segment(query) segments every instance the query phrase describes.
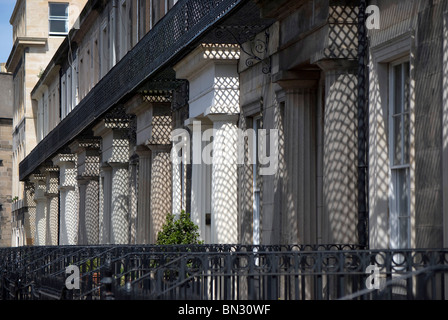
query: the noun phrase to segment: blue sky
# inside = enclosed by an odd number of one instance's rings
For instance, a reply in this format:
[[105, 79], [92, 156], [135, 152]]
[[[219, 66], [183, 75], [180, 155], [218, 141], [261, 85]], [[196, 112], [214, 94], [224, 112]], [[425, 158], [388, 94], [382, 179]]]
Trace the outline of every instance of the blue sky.
[[9, 56], [12, 46], [12, 27], [9, 22], [10, 17], [14, 8], [16, 0], [0, 0], [0, 62], [6, 62]]

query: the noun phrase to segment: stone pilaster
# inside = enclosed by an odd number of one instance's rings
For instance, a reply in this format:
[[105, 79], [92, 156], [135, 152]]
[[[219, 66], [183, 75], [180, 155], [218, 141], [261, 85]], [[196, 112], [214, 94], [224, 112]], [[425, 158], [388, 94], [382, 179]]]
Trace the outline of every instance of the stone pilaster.
[[237, 157], [238, 153], [237, 146], [237, 141], [238, 137], [237, 126], [238, 115], [208, 115], [209, 119], [213, 122], [213, 128], [215, 132], [213, 143], [212, 187], [211, 200], [211, 239], [212, 243], [237, 243], [238, 239], [238, 212], [237, 191], [238, 187], [237, 172]]
[[152, 158], [152, 152], [146, 147], [140, 146], [135, 150], [139, 158], [138, 163], [138, 196], [137, 217], [137, 238], [136, 240], [138, 244], [150, 244], [150, 231], [151, 209], [151, 186], [152, 174], [151, 170]]
[[[192, 150], [193, 156], [192, 160], [191, 197], [191, 220], [198, 226], [201, 237], [206, 243], [211, 243], [211, 236], [210, 232], [211, 226], [211, 221], [208, 221], [207, 217], [211, 215], [211, 196], [212, 188], [211, 184], [212, 178], [212, 164], [203, 162], [202, 159], [202, 152], [210, 142], [206, 142], [202, 140], [203, 135], [206, 130], [213, 129], [213, 123], [207, 118], [195, 118], [187, 120], [187, 124], [192, 134]], [[198, 126], [200, 123], [200, 129]]]
[[282, 243], [293, 243], [312, 244], [317, 243], [318, 233], [317, 197], [317, 141], [316, 137], [317, 131], [316, 117], [317, 101], [317, 86], [319, 74], [308, 74], [300, 72], [296, 75], [282, 78], [278, 80], [279, 85], [283, 88], [285, 96], [284, 123], [285, 149], [285, 160], [286, 166], [283, 179], [286, 187], [282, 205], [282, 211], [284, 216], [282, 220]]
[[129, 165], [129, 244], [137, 244], [137, 227], [138, 205], [138, 184], [139, 186], [138, 177], [138, 162], [139, 164], [138, 156], [135, 152], [130, 158]]
[[[419, 14], [415, 28], [416, 34], [410, 54], [411, 60], [411, 149], [415, 149], [410, 156], [411, 162], [411, 201], [415, 198], [414, 213], [411, 202], [411, 228], [415, 233], [410, 236], [416, 240], [411, 242], [411, 246], [417, 248], [439, 248], [444, 246], [444, 219], [447, 213], [446, 206], [448, 202], [444, 197], [448, 195], [446, 191], [448, 184], [444, 179], [448, 177], [446, 173], [447, 167], [447, 159], [446, 122], [446, 100], [447, 94], [446, 71], [447, 55], [445, 51], [448, 47], [444, 43], [448, 34], [447, 22], [443, 21], [447, 11], [447, 2], [430, 2]], [[412, 183], [416, 189], [412, 191]]]
[[25, 212], [24, 223], [24, 231], [26, 239], [25, 245], [32, 245], [35, 243], [36, 231], [36, 204], [34, 200], [34, 195], [35, 191], [34, 184], [30, 181], [26, 181], [24, 190], [25, 198], [24, 197], [25, 203], [26, 208], [27, 206], [27, 211]]
[[47, 200], [46, 206], [47, 218], [46, 216], [47, 223], [46, 244], [54, 246], [58, 244], [59, 220], [58, 222], [59, 214], [59, 193], [58, 189], [59, 177], [59, 171], [57, 167], [45, 167], [46, 183], [46, 187], [45, 196]]

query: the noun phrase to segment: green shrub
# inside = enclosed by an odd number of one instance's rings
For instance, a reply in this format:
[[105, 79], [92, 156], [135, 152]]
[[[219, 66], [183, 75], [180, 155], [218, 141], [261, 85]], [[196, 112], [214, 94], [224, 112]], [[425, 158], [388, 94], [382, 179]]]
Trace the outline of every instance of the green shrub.
[[182, 245], [199, 244], [203, 244], [203, 242], [199, 240], [200, 236], [198, 230], [199, 230], [198, 226], [193, 223], [190, 218], [190, 214], [189, 214], [184, 211], [182, 211], [177, 219], [174, 214], [170, 213], [167, 215], [166, 222], [161, 230], [158, 235], [157, 244], [160, 245]]

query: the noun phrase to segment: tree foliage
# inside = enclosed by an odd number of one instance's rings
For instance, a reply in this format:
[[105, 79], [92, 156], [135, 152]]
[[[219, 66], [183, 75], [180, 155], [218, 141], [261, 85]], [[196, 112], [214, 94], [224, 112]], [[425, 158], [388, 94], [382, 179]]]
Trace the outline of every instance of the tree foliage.
[[158, 234], [157, 245], [179, 245], [200, 244], [204, 243], [200, 239], [199, 230], [198, 226], [193, 223], [190, 218], [190, 214], [182, 211], [177, 219], [174, 214], [170, 213], [167, 216], [166, 221], [162, 229]]

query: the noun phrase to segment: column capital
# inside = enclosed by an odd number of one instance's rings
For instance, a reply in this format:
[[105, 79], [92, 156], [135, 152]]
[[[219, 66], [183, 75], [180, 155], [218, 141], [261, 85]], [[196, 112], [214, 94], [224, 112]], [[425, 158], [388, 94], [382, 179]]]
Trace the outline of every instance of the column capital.
[[140, 158], [150, 158], [152, 153], [148, 146], [149, 145], [140, 145], [136, 147], [135, 148], [135, 152], [139, 157]]
[[101, 145], [101, 139], [99, 138], [89, 138], [85, 139], [78, 139], [69, 145], [70, 150], [75, 154], [78, 154], [86, 150], [91, 150], [89, 149], [95, 150], [99, 150]]
[[208, 114], [207, 117], [209, 119], [214, 123], [217, 122], [222, 122], [237, 123], [239, 119], [240, 114]]
[[151, 105], [145, 98], [146, 97], [142, 94], [138, 93], [125, 103], [124, 107], [127, 114], [132, 114], [137, 116], [144, 113], [145, 112], [150, 109]]
[[44, 195], [47, 199], [50, 198], [52, 198], [59, 197], [59, 193], [45, 192]]
[[237, 64], [240, 57], [240, 49], [238, 45], [216, 44], [201, 44], [186, 57], [174, 67], [177, 79], [192, 79], [194, 76], [208, 65], [218, 62], [222, 63]]
[[30, 178], [30, 182], [34, 184], [35, 186], [38, 183], [46, 183], [46, 175], [41, 173], [34, 173]]
[[105, 136], [108, 132], [112, 130], [112, 129], [106, 126], [106, 123], [104, 119], [101, 120], [101, 121], [92, 128], [92, 130], [95, 136], [99, 136], [101, 137]]
[[35, 203], [45, 203], [47, 200], [47, 198], [44, 192], [36, 192], [33, 201], [34, 199]]
[[55, 167], [47, 167], [45, 171], [46, 179], [46, 184], [45, 195], [47, 198], [51, 198], [57, 196], [58, 196], [59, 175], [59, 168]]
[[129, 162], [108, 162], [109, 165], [113, 168], [129, 168]]
[[108, 162], [103, 162], [102, 164], [101, 162], [100, 169], [103, 171], [108, 171], [112, 170], [112, 168]]
[[110, 114], [107, 116], [110, 118], [105, 118], [99, 121], [99, 123], [95, 125], [92, 129], [95, 136], [102, 139], [112, 133], [117, 132], [121, 132], [129, 130], [130, 126], [130, 119], [122, 119], [126, 117], [121, 117], [118, 114], [115, 120], [113, 116], [114, 115]]
[[52, 159], [53, 162], [55, 166], [61, 167], [61, 165], [68, 164], [73, 164], [73, 166], [76, 162], [76, 154], [67, 154], [63, 153], [65, 154], [59, 154]]
[[292, 90], [312, 88], [316, 88], [318, 84], [320, 77], [320, 71], [314, 71], [305, 70], [301, 71], [281, 71], [277, 73], [272, 76], [272, 81], [280, 86], [287, 91]]
[[50, 167], [45, 167], [44, 172], [46, 173], [43, 173], [49, 175], [53, 174], [56, 175], [57, 173], [58, 175], [59, 169], [60, 171], [59, 166], [54, 166]]
[[188, 128], [192, 133], [193, 130], [194, 122], [200, 122], [203, 129], [208, 129], [213, 127], [213, 122], [207, 117], [201, 117], [197, 116], [199, 117], [188, 118], [184, 123], [184, 126]]
[[88, 176], [78, 175], [77, 178], [78, 184], [82, 185], [83, 184], [87, 184], [91, 181], [97, 181], [99, 180], [99, 176]]
[[350, 59], [324, 59], [314, 62], [325, 72], [332, 72], [330, 71], [339, 72], [345, 72], [352, 73], [356, 74], [358, 71], [358, 61]]
[[90, 179], [83, 176], [79, 176], [78, 174], [77, 178], [78, 186], [86, 185]]
[[154, 145], [148, 144], [147, 147], [153, 152], [167, 152], [167, 153], [171, 152], [172, 145]]
[[34, 201], [37, 202], [45, 200], [46, 201], [45, 193], [46, 189], [46, 174], [36, 173], [31, 176], [30, 180], [34, 185]]
[[69, 185], [60, 185], [59, 188], [60, 191], [75, 190], [75, 186]]

